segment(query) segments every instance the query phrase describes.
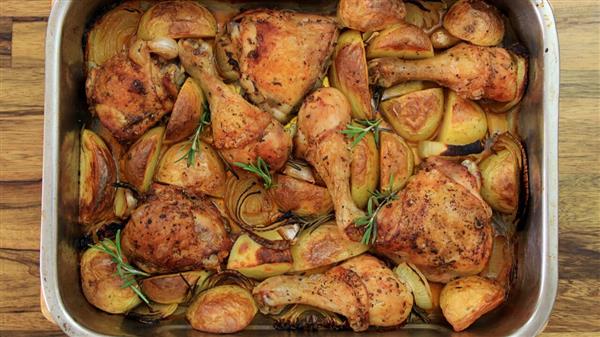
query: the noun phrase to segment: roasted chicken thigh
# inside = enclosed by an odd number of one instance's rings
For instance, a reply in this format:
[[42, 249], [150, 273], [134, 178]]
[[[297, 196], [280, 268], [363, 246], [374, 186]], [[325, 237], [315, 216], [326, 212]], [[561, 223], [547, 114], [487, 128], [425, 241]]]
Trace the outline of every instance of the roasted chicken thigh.
[[493, 233], [491, 222], [492, 210], [483, 200], [479, 194], [480, 184], [477, 178], [463, 165], [439, 158], [432, 158], [423, 163], [419, 172], [411, 178], [396, 200], [385, 206], [377, 215], [378, 233], [376, 245], [377, 250], [405, 259], [414, 264], [423, 272], [430, 281], [445, 283], [459, 276], [475, 275], [483, 270], [489, 258], [492, 249]]
[[280, 122], [290, 118], [290, 113], [321, 77], [326, 70], [337, 36], [337, 29], [334, 17], [275, 10], [260, 9], [245, 12], [234, 18], [228, 26], [229, 36], [231, 44], [228, 62], [237, 65], [240, 75], [240, 83], [253, 103], [265, 110], [271, 112]]
[[277, 170], [284, 165], [291, 151], [292, 144], [290, 135], [284, 131], [282, 126], [273, 116], [248, 102], [226, 84], [222, 80], [217, 73], [212, 47], [207, 43], [200, 40], [187, 39], [179, 41], [179, 57], [184, 67], [189, 74], [198, 81], [207, 96], [210, 107], [214, 144], [228, 162], [255, 163], [258, 157], [262, 158], [269, 165], [272, 170]]
[[188, 196], [181, 190], [173, 186], [154, 184], [153, 193], [146, 202], [134, 210], [129, 221], [125, 227], [121, 241], [123, 252], [127, 258], [141, 269], [150, 273], [163, 273], [176, 272], [201, 268], [208, 269], [217, 269], [222, 261], [228, 256], [232, 243], [227, 232], [224, 221], [218, 210], [207, 198], [192, 198]]

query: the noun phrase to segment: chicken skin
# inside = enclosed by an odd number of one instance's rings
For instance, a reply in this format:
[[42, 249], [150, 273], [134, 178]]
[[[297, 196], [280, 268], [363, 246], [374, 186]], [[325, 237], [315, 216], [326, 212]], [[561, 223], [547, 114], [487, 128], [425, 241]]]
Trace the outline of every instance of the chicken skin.
[[333, 268], [322, 274], [315, 274], [308, 276], [277, 276], [269, 278], [254, 288], [253, 294], [260, 308], [265, 312], [287, 304], [304, 304], [341, 314], [347, 318], [350, 326], [354, 331], [365, 331], [369, 325], [376, 326], [396, 326], [404, 322], [410, 313], [413, 303], [412, 293], [404, 284], [397, 279], [392, 270], [386, 267], [383, 262], [369, 255], [362, 255], [351, 259]]
[[201, 86], [207, 96], [210, 107], [214, 145], [228, 162], [232, 163], [237, 162], [252, 164], [256, 163], [258, 157], [262, 158], [272, 170], [277, 170], [284, 165], [291, 151], [292, 140], [289, 134], [284, 131], [282, 125], [268, 113], [244, 100], [239, 94], [235, 92], [218, 76], [214, 60], [212, 47], [207, 43], [200, 40], [187, 39], [179, 41], [179, 57], [185, 69]]
[[503, 48], [474, 46], [466, 43], [462, 43], [434, 57], [418, 60], [406, 60], [398, 58], [380, 58], [369, 61], [369, 74], [371, 84], [388, 87], [398, 83], [413, 80], [419, 80], [434, 81], [455, 91], [463, 97], [475, 100], [486, 98], [496, 101], [505, 102], [513, 100], [517, 94], [517, 65], [509, 52]]
[[134, 210], [129, 221], [124, 229], [121, 241], [123, 251], [126, 257], [141, 269], [150, 273], [171, 273], [201, 268], [214, 270], [219, 268], [222, 261], [228, 256], [232, 243], [227, 232], [224, 221], [218, 210], [208, 199], [202, 198], [193, 199], [174, 186], [154, 184], [153, 192], [146, 202]]
[[96, 114], [103, 125], [121, 142], [129, 142], [138, 138], [164, 116], [171, 111], [178, 91], [177, 82], [182, 73], [173, 63], [162, 66], [154, 59], [150, 57], [150, 49], [145, 42], [139, 41], [132, 46], [129, 54], [123, 53], [114, 56], [101, 66], [90, 71], [86, 83], [86, 93], [91, 111]]
[[329, 87], [319, 89], [307, 97], [300, 110], [298, 117], [298, 136], [307, 142], [307, 148], [304, 154], [308, 162], [313, 166], [324, 181], [331, 195], [333, 201], [337, 224], [340, 230], [351, 240], [360, 241], [362, 235], [359, 228], [354, 225], [354, 220], [365, 214], [358, 208], [352, 197], [350, 187], [350, 175], [351, 153], [348, 140], [341, 132], [351, 121], [351, 108], [345, 96], [337, 89]]
[[240, 83], [253, 103], [272, 114], [280, 121], [287, 121], [293, 108], [300, 104], [302, 99], [325, 72], [337, 37], [337, 26], [334, 18], [319, 15], [264, 9], [243, 12], [233, 19], [228, 26], [231, 52], [228, 56], [230, 63], [236, 64], [240, 73]]
[[457, 277], [477, 274], [483, 270], [491, 253], [493, 237], [493, 229], [491, 223], [492, 212], [490, 207], [484, 202], [479, 193], [480, 184], [477, 178], [471, 174], [464, 165], [438, 158], [432, 158], [423, 163], [419, 172], [411, 178], [396, 200], [382, 208], [377, 217], [378, 229], [376, 247], [378, 251], [405, 259], [416, 265], [430, 281], [446, 283]]

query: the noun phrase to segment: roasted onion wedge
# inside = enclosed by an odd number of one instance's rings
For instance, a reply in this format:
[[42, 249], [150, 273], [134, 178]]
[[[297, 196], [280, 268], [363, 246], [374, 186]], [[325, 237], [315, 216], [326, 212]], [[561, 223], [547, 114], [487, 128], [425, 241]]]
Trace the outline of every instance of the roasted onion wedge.
[[141, 290], [147, 298], [157, 303], [166, 304], [174, 304], [183, 303], [190, 299], [190, 296], [194, 294], [194, 291], [197, 284], [201, 284], [212, 272], [200, 270], [198, 271], [193, 271], [155, 276], [144, 279], [140, 283]]
[[422, 309], [427, 310], [432, 310], [434, 305], [433, 303], [432, 292], [430, 288], [429, 283], [423, 274], [419, 271], [417, 267], [409, 263], [400, 263], [394, 270], [395, 273], [400, 280], [409, 287], [414, 297], [415, 305]]
[[142, 17], [139, 24], [137, 32], [138, 38], [145, 40], [152, 40], [158, 37], [168, 37], [173, 39], [186, 38], [207, 38], [214, 37], [217, 32], [216, 20], [210, 11], [196, 2], [190, 1], [162, 1], [151, 7]]
[[433, 141], [422, 141], [418, 143], [418, 156], [422, 159], [435, 156], [450, 157], [456, 157], [461, 158], [469, 155], [481, 153], [484, 149], [484, 145], [482, 141], [477, 141], [470, 144], [462, 145], [451, 145]]

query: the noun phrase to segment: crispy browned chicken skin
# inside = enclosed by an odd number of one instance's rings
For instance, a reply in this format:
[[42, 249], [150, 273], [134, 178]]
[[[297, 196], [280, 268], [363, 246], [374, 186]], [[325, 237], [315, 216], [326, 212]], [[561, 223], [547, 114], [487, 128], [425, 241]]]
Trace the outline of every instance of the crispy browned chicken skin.
[[142, 42], [133, 45], [137, 50], [131, 52], [141, 56], [135, 62], [125, 53], [115, 55], [100, 67], [91, 70], [86, 82], [86, 91], [90, 108], [98, 117], [103, 125], [120, 141], [130, 141], [135, 140], [173, 109], [174, 99], [178, 90], [175, 81], [177, 69], [173, 64], [162, 68], [151, 58], [149, 48]]
[[506, 49], [493, 47], [482, 47], [462, 43], [433, 57], [419, 60], [407, 60], [389, 57], [374, 59], [369, 62], [370, 83], [385, 87], [389, 87], [397, 83], [413, 80], [421, 80], [434, 81], [457, 92], [461, 96], [476, 100], [483, 98], [504, 102], [513, 100], [517, 93], [517, 65]]
[[129, 221], [123, 231], [121, 242], [123, 251], [129, 260], [143, 270], [152, 273], [168, 273], [202, 268], [207, 269], [217, 269], [222, 261], [227, 257], [232, 244], [219, 211], [207, 198], [190, 198], [185, 193], [173, 186], [154, 184], [153, 193], [141, 206], [134, 210]]
[[257, 158], [260, 157], [267, 162], [272, 170], [277, 170], [284, 165], [291, 151], [292, 142], [289, 134], [284, 131], [282, 125], [268, 113], [249, 103], [222, 81], [216, 70], [212, 48], [209, 44], [200, 40], [187, 39], [179, 41], [179, 53], [180, 59], [186, 70], [192, 77], [198, 81], [207, 96], [211, 111], [211, 116], [214, 144], [228, 162], [256, 163]]
[[490, 207], [484, 202], [479, 194], [479, 182], [463, 165], [439, 158], [431, 158], [422, 165], [420, 171], [411, 178], [397, 200], [382, 208], [377, 217], [378, 229], [376, 246], [378, 250], [404, 258], [416, 265], [431, 281], [445, 283], [456, 277], [477, 274], [485, 267], [491, 252], [493, 236], [491, 221], [492, 212]]
[[275, 10], [260, 9], [245, 12], [233, 19], [228, 26], [232, 51], [230, 62], [236, 62], [240, 72], [240, 83], [247, 93], [250, 100], [261, 108], [272, 113], [280, 121], [287, 120], [292, 109], [300, 103], [302, 99], [321, 77], [325, 70], [337, 36], [335, 18], [318, 15]]

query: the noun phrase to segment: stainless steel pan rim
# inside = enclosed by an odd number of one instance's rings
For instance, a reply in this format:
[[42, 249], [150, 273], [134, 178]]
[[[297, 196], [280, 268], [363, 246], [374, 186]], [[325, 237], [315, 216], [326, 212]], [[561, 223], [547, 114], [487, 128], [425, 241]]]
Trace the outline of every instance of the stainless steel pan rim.
[[[90, 329], [76, 319], [66, 308], [59, 288], [58, 265], [58, 240], [59, 184], [60, 144], [58, 127], [60, 114], [61, 66], [63, 28], [69, 9], [75, 0], [56, 0], [49, 19], [46, 40], [46, 60], [43, 176], [41, 222], [41, 244], [40, 261], [42, 292], [50, 313], [55, 321], [64, 332], [72, 336], [109, 336]], [[524, 324], [512, 332], [509, 336], [533, 336], [539, 334], [545, 327], [550, 315], [556, 295], [558, 282], [558, 109], [559, 89], [559, 55], [558, 40], [552, 8], [547, 0], [530, 0], [535, 6], [538, 18], [543, 25], [543, 100], [539, 103], [543, 110], [543, 152], [541, 156], [541, 178], [540, 195], [541, 221], [537, 225], [544, 226], [538, 244], [541, 251], [539, 291], [531, 314]], [[437, 334], [464, 335], [441, 329], [433, 329]], [[186, 329], [182, 326], [175, 326], [172, 330]]]

